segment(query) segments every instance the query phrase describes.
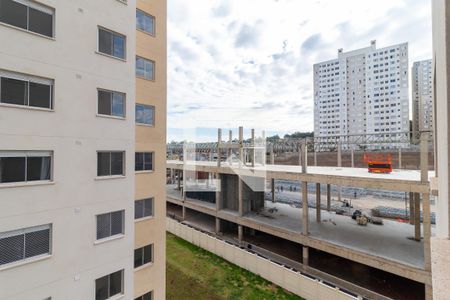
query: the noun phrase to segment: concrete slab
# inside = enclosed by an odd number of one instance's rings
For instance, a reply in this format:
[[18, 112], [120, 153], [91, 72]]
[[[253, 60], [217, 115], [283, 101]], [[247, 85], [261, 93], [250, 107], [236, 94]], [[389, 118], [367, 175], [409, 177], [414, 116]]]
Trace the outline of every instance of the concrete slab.
[[[377, 225], [369, 224], [366, 226], [357, 225], [356, 222], [349, 217], [323, 211], [321, 213], [323, 222], [319, 223], [311, 221], [309, 225], [310, 236], [315, 238], [356, 250], [361, 252], [391, 260], [418, 268], [423, 268], [424, 262], [423, 242], [418, 242], [407, 239], [414, 235], [414, 226], [404, 223], [388, 220], [384, 220], [384, 225]], [[293, 207], [287, 204], [277, 203], [266, 201], [266, 208], [276, 208], [277, 212], [260, 214], [253, 212], [249, 213], [245, 217], [265, 224], [298, 232], [302, 232], [302, 224], [301, 219], [302, 213], [302, 209]], [[315, 209], [309, 209], [310, 220], [314, 220], [316, 212]]]

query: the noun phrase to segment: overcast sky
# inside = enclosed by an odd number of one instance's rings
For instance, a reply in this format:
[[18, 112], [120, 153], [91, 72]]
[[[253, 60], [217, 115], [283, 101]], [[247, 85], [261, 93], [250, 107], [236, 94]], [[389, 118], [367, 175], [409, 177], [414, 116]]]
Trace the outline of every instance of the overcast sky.
[[413, 61], [431, 58], [431, 0], [382, 0], [372, 1], [350, 0], [227, 0], [168, 0], [168, 141], [187, 139], [199, 141], [214, 140], [218, 128], [236, 128], [240, 126], [266, 131], [267, 135], [313, 130], [313, 64], [325, 60], [337, 58], [337, 48], [343, 48], [347, 51], [369, 46], [371, 40], [376, 40], [379, 48], [408, 41], [410, 66]]

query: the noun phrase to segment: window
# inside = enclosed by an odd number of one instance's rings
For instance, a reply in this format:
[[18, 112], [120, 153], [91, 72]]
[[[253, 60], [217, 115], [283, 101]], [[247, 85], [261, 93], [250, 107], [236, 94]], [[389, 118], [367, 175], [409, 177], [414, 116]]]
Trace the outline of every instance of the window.
[[136, 152], [135, 155], [135, 171], [153, 171], [153, 152]]
[[154, 72], [155, 66], [155, 62], [141, 57], [136, 57], [136, 76], [145, 79], [150, 80], [154, 80], [155, 78]]
[[96, 279], [95, 283], [96, 291], [95, 300], [105, 300], [119, 294], [123, 294], [124, 269], [119, 271], [115, 272], [100, 278]]
[[98, 89], [98, 115], [104, 115], [121, 117], [125, 117], [125, 101], [126, 97], [124, 93], [102, 90]]
[[155, 108], [154, 106], [145, 105], [141, 104], [136, 104], [135, 114], [136, 122], [136, 123], [140, 124], [149, 125], [153, 126], [155, 124], [154, 120]]
[[152, 16], [138, 9], [137, 11], [136, 9], [136, 17], [137, 21], [136, 23], [137, 29], [141, 30], [152, 35], [156, 34], [155, 33], [155, 18]]
[[150, 217], [154, 215], [153, 206], [154, 208], [154, 198], [149, 198], [147, 199], [139, 200], [135, 201], [135, 219], [139, 219], [147, 217]]
[[149, 292], [139, 297], [135, 298], [135, 300], [152, 300], [153, 298], [153, 292], [151, 292], [153, 291]]
[[96, 153], [98, 162], [97, 167], [97, 176], [105, 176], [124, 175], [124, 156], [125, 152], [121, 151], [100, 151]]
[[151, 244], [134, 250], [134, 268], [137, 268], [146, 264], [153, 262], [153, 245]]
[[98, 240], [110, 237], [124, 234], [124, 218], [125, 210], [120, 210], [122, 211], [117, 211], [98, 215], [96, 216], [97, 222], [97, 230], [96, 239]]
[[0, 0], [0, 21], [7, 24], [50, 37], [53, 37], [54, 10], [50, 8], [29, 0], [16, 1], [12, 0]]
[[12, 183], [19, 182], [38, 181], [51, 180], [51, 171], [52, 151], [0, 151], [0, 183]]
[[18, 73], [0, 70], [0, 103], [34, 107], [52, 109], [53, 80], [46, 79]]
[[99, 40], [98, 47], [98, 51], [105, 54], [119, 58], [125, 59], [126, 53], [126, 37], [120, 34], [107, 30], [108, 29], [99, 28], [98, 36]]
[[0, 266], [12, 263], [26, 260], [32, 258], [51, 254], [51, 225], [47, 224], [28, 228], [5, 232], [0, 233]]

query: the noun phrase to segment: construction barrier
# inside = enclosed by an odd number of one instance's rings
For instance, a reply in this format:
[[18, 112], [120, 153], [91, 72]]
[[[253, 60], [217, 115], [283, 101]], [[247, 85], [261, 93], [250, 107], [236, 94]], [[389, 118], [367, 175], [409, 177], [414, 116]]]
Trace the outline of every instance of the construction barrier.
[[166, 218], [167, 221], [166, 226], [167, 231], [226, 260], [251, 272], [299, 296], [308, 300], [352, 300], [359, 299], [336, 288], [331, 287], [322, 283], [318, 280], [310, 278], [296, 271], [290, 269], [282, 265], [277, 264], [267, 259], [219, 239], [215, 237], [204, 233], [170, 218]]

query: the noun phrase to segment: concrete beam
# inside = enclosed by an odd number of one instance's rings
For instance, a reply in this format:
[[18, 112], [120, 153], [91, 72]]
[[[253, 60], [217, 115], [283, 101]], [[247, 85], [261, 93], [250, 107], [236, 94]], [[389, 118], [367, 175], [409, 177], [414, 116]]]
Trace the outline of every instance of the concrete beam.
[[316, 183], [316, 222], [321, 222], [321, 192], [320, 187], [321, 189], [321, 185], [320, 183]]

